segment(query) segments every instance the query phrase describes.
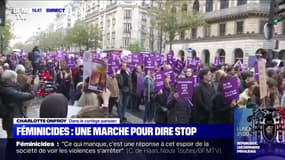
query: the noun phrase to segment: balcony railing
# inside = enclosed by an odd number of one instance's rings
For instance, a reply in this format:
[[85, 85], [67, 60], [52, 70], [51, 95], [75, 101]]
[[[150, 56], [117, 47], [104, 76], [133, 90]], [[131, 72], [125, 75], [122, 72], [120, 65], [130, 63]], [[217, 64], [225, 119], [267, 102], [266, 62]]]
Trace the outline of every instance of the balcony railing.
[[269, 13], [270, 5], [268, 4], [253, 3], [249, 3], [249, 4], [242, 5], [230, 8], [223, 9], [221, 10], [211, 12], [207, 12], [205, 15], [205, 19], [210, 19], [223, 17], [233, 15], [244, 13], [253, 12], [265, 12]]

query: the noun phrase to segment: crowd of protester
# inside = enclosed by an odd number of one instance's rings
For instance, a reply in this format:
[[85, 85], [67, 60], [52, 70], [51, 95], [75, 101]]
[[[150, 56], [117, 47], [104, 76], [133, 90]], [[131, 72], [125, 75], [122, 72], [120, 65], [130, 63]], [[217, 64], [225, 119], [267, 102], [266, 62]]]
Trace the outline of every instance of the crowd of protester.
[[[0, 106], [0, 115], [3, 120], [3, 129], [7, 130], [8, 138], [13, 136], [12, 128], [13, 122], [13, 118], [20, 118], [27, 117], [26, 108], [30, 105], [28, 101], [33, 99], [39, 91], [39, 87], [42, 82], [39, 77], [39, 72], [43, 75], [55, 85], [55, 90], [56, 94], [47, 95], [42, 102], [40, 106], [40, 117], [45, 118], [67, 117], [68, 104], [83, 107], [77, 117], [102, 117], [102, 114], [114, 114], [118, 116], [121, 121], [127, 121], [125, 114], [127, 110], [140, 113], [144, 112], [143, 123], [233, 123], [233, 110], [236, 108], [247, 108], [274, 107], [285, 106], [285, 71], [281, 62], [277, 67], [275, 63], [267, 63], [267, 80], [268, 94], [264, 99], [260, 99], [260, 94], [258, 82], [254, 76], [254, 71], [250, 68], [242, 68], [237, 65], [223, 64], [216, 66], [204, 66], [198, 70], [190, 68], [184, 68], [181, 74], [176, 74], [174, 78], [185, 77], [193, 77], [195, 74], [199, 76], [200, 82], [194, 89], [192, 98], [181, 98], [176, 90], [176, 84], [171, 84], [169, 75], [164, 76], [164, 88], [155, 93], [155, 75], [157, 71], [168, 70], [172, 67], [165, 62], [161, 67], [156, 67], [156, 71], [148, 70], [144, 70], [144, 66], [138, 65], [131, 71], [126, 62], [122, 62], [120, 70], [107, 76], [106, 90], [102, 92], [94, 92], [88, 88], [89, 78], [83, 79], [83, 66], [82, 61], [76, 61], [76, 65], [71, 68], [61, 61], [54, 63], [55, 67], [50, 70], [48, 61], [43, 62], [41, 52], [36, 46], [30, 54], [26, 57], [17, 62], [13, 61], [10, 55], [3, 56], [0, 60]], [[222, 87], [222, 81], [232, 78], [230, 77], [237, 77], [239, 82], [239, 99], [230, 103], [226, 103]], [[258, 60], [266, 61], [265, 57], [266, 53], [264, 50], [259, 50], [256, 55]], [[113, 113], [115, 105], [118, 113]], [[102, 106], [109, 109], [102, 111]]]

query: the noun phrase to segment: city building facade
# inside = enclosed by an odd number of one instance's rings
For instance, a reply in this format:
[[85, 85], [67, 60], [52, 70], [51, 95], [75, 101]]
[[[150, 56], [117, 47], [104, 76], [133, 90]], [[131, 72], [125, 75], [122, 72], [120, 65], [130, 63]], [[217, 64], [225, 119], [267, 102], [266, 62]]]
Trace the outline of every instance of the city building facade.
[[[240, 59], [245, 63], [250, 55], [254, 55], [259, 48], [264, 48], [265, 42], [263, 31], [264, 25], [268, 20], [270, 5], [270, 0], [192, 0], [190, 1], [186, 1], [179, 9], [185, 8], [189, 11], [197, 10], [204, 15], [204, 18], [208, 25], [190, 29], [179, 34], [173, 43], [172, 49], [177, 57], [180, 50], [187, 52], [190, 47], [192, 50], [192, 55], [199, 56], [204, 64], [210, 64], [214, 62], [215, 56], [220, 56], [221, 61], [224, 63], [232, 64]], [[275, 31], [276, 37], [279, 41], [279, 49], [275, 50], [279, 58], [285, 58], [285, 23], [283, 22], [275, 26]], [[166, 45], [166, 50], [169, 50], [169, 45]]]
[[153, 0], [110, 0], [102, 1], [98, 0], [96, 1], [86, 1], [85, 5], [86, 11], [85, 21], [92, 24], [97, 25], [102, 33], [103, 38], [102, 43], [102, 47], [104, 50], [121, 49], [127, 49], [130, 44], [139, 44], [143, 51], [151, 51], [158, 50], [159, 40], [155, 35], [158, 33], [150, 26], [150, 18], [148, 12], [148, 8], [153, 5]]

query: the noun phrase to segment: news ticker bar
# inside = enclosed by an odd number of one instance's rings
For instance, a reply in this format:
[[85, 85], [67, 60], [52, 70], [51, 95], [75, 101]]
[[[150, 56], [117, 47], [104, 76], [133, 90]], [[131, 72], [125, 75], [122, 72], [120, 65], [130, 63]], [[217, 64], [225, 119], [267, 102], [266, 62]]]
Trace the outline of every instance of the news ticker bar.
[[[30, 121], [22, 119], [14, 119], [15, 122], [13, 127], [14, 131], [14, 138], [63, 138], [61, 139], [70, 138], [137, 138], [220, 138], [225, 139], [233, 137], [233, 125], [223, 125], [189, 124], [127, 124], [109, 123], [105, 124], [102, 122], [117, 122], [116, 120], [107, 118], [109, 119], [97, 119], [97, 121], [90, 119], [30, 119]], [[94, 121], [97, 123], [90, 123]]]

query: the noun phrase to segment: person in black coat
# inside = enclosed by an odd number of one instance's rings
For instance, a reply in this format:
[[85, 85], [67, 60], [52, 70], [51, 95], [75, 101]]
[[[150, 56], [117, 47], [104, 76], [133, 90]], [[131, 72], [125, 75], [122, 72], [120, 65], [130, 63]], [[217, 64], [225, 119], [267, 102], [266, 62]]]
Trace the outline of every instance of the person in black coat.
[[23, 108], [23, 102], [29, 100], [33, 99], [35, 95], [35, 93], [33, 89], [28, 92], [22, 92], [20, 86], [17, 82], [17, 75], [14, 71], [8, 70], [6, 70], [2, 75], [2, 77], [0, 83], [0, 95], [2, 99], [2, 103], [0, 109], [1, 109], [0, 113], [3, 120], [2, 125], [3, 123], [3, 129], [7, 131], [8, 138], [12, 138], [13, 136], [13, 118], [23, 118], [24, 116], [22, 106]]
[[211, 119], [211, 123], [220, 124], [232, 124], [233, 122], [233, 110], [237, 105], [237, 104], [236, 100], [233, 100], [230, 104], [225, 102], [225, 99], [224, 94], [222, 90], [223, 81], [232, 78], [229, 76], [223, 75], [220, 80], [219, 82], [218, 89], [217, 93], [213, 100], [213, 109], [212, 107], [213, 114]]
[[209, 123], [210, 118], [212, 110], [212, 101], [215, 95], [215, 91], [213, 85], [211, 84], [212, 76], [212, 75], [209, 69], [201, 69], [199, 73], [200, 80], [201, 80], [199, 85], [194, 88], [193, 97], [192, 96], [193, 104], [194, 106], [192, 111], [194, 120], [197, 123]]

